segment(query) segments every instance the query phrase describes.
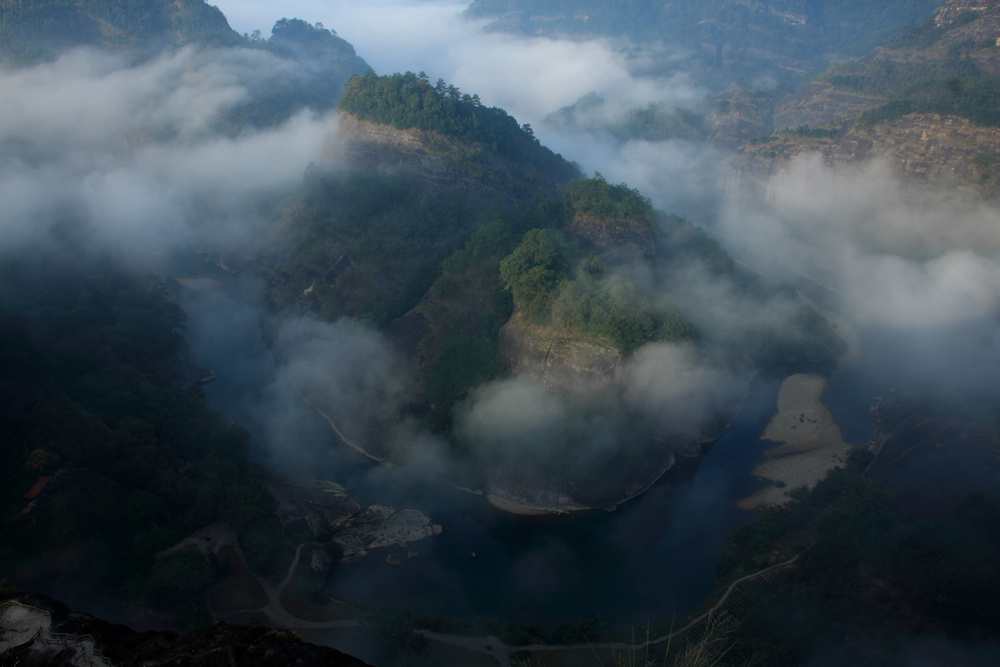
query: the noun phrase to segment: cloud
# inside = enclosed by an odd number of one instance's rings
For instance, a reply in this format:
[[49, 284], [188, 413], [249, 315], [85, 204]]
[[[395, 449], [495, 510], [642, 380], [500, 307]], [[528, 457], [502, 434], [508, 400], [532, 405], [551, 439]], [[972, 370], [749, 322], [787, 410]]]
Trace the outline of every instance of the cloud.
[[740, 379], [730, 371], [715, 366], [700, 358], [694, 346], [689, 344], [652, 343], [636, 351], [624, 367], [618, 381], [623, 393], [623, 401], [630, 411], [641, 415], [655, 425], [656, 430], [662, 433], [682, 433], [699, 435], [705, 424], [726, 413], [741, 402], [745, 394], [746, 378]]
[[[625, 48], [606, 39], [557, 39], [483, 31], [486, 22], [462, 17], [469, 3], [444, 0], [379, 0], [363, 3], [334, 0], [321, 3], [307, 1], [281, 5], [284, 13], [337, 30], [380, 75], [408, 71], [425, 71], [432, 81], [441, 78], [467, 92], [478, 94], [485, 105], [502, 107], [521, 122], [533, 125], [540, 140], [560, 151], [566, 148], [568, 159], [579, 159], [572, 149], [580, 146], [579, 140], [563, 146], [553, 141], [554, 129], [546, 127], [545, 117], [592, 94], [604, 99], [601, 122], [618, 117], [628, 109], [658, 103], [671, 108], [678, 105], [688, 108], [703, 103], [707, 92], [682, 71], [674, 69], [664, 74], [649, 74], [651, 53]], [[251, 2], [218, 5], [234, 25], [246, 25], [251, 16], [261, 17], [274, 6]], [[658, 64], [678, 58], [660, 46], [656, 54]], [[272, 15], [267, 25], [272, 25], [279, 17]], [[588, 169], [598, 168], [586, 163]]]
[[942, 198], [941, 192], [904, 183], [884, 162], [838, 169], [825, 166], [818, 155], [803, 155], [792, 161], [784, 171], [766, 183], [766, 198], [734, 197], [716, 229], [729, 246], [766, 273], [772, 267], [807, 276], [840, 294], [845, 317], [861, 325], [916, 329], [957, 324], [991, 316], [1000, 306], [1000, 211], [980, 201]]
[[330, 323], [309, 318], [294, 318], [282, 323], [273, 349], [278, 361], [278, 380], [291, 386], [330, 418], [346, 438], [377, 450], [378, 443], [371, 443], [372, 437], [382, 435], [378, 424], [399, 420], [402, 401], [406, 393], [409, 376], [401, 360], [381, 335], [349, 318]]
[[297, 186], [308, 163], [318, 158], [324, 138], [335, 130], [335, 120], [303, 111], [277, 128], [233, 134], [222, 133], [221, 118], [288, 71], [289, 63], [262, 52], [247, 49], [203, 50], [187, 48], [135, 65], [116, 57], [85, 50], [71, 52], [54, 62], [28, 68], [0, 71], [0, 87], [13, 102], [0, 120], [0, 189], [6, 205], [0, 214], [1, 250], [44, 239], [55, 225], [71, 222], [80, 238], [97, 247], [113, 246], [129, 253], [163, 255], [196, 239], [245, 238], [254, 228], [251, 224], [261, 203]]

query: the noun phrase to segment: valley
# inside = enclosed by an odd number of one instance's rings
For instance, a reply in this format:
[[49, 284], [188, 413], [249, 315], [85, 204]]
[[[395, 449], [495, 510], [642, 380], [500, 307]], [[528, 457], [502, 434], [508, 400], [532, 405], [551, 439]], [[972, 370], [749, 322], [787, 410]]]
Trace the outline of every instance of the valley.
[[680, 665], [717, 639], [719, 664], [909, 664], [929, 646], [956, 663], [993, 656], [999, 625], [985, 603], [996, 586], [1000, 244], [997, 187], [999, 2], [630, 2], [626, 8], [522, 2], [323, 4], [311, 20], [272, 17], [272, 31], [232, 29], [250, 9], [129, 0], [109, 8], [94, 2], [0, 3], [0, 88], [12, 92], [0, 123], [0, 489], [0, 578], [4, 579], [0, 660], [43, 665], [52, 655], [130, 665], [190, 650], [203, 665], [223, 654], [256, 665], [287, 654], [350, 665], [352, 659], [305, 643], [326, 644], [374, 665], [536, 664], [637, 659]]

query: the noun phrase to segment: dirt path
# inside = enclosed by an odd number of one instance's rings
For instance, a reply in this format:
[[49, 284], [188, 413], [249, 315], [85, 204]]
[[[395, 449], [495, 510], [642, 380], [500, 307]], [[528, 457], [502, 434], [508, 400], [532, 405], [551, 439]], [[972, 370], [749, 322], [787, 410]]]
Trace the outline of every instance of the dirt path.
[[263, 606], [216, 613], [210, 608], [213, 617], [222, 620], [231, 619], [239, 615], [251, 613], [264, 614], [276, 627], [298, 630], [316, 630], [361, 627], [361, 622], [355, 619], [317, 622], [304, 620], [288, 612], [281, 603], [281, 597], [290, 582], [298, 566], [304, 544], [299, 544], [296, 548], [295, 554], [282, 581], [275, 586], [248, 566], [245, 555], [238, 544], [233, 544], [235, 551], [247, 572], [257, 580], [267, 596], [267, 603]]

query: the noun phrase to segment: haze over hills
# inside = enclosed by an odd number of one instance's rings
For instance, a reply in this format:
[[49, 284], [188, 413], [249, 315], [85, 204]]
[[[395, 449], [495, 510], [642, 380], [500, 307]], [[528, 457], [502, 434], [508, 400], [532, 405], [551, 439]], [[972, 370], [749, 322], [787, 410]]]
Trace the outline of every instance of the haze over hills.
[[[504, 85], [491, 77], [462, 88], [426, 72], [375, 73], [338, 32], [300, 19], [279, 19], [268, 36], [232, 32], [220, 11], [203, 3], [3, 3], [0, 85], [14, 102], [0, 119], [0, 226], [3, 427], [3, 577], [142, 627], [200, 625], [219, 618], [313, 630], [364, 624], [388, 649], [363, 655], [379, 664], [448, 659], [424, 650], [411, 613], [352, 609], [316, 592], [338, 560], [439, 534], [435, 517], [389, 507], [369, 490], [420, 503], [427, 486], [476, 494], [449, 515], [461, 527], [495, 507], [514, 514], [579, 511], [548, 524], [505, 517], [488, 529], [508, 533], [518, 593], [542, 596], [559, 571], [584, 571], [590, 582], [662, 538], [643, 516], [643, 492], [682, 494], [702, 452], [725, 432], [762, 379], [802, 371], [854, 378], [851, 414], [874, 393], [902, 383], [909, 398], [880, 416], [888, 449], [867, 478], [858, 452], [812, 496], [778, 494], [790, 507], [737, 534], [719, 572], [734, 578], [816, 543], [800, 581], [804, 626], [831, 621], [849, 637], [861, 635], [857, 599], [823, 607], [841, 575], [849, 592], [881, 580], [894, 593], [864, 599], [885, 613], [877, 650], [920, 635], [921, 626], [885, 599], [905, 599], [930, 631], [945, 633], [958, 652], [990, 651], [998, 626], [988, 613], [972, 624], [976, 585], [993, 574], [995, 495], [987, 473], [957, 484], [929, 441], [989, 468], [996, 437], [1000, 241], [996, 197], [996, 4], [954, 0], [936, 11], [927, 3], [633, 3], [628, 7], [473, 2], [461, 27], [482, 44], [481, 58], [514, 63], [513, 50], [541, 54], [534, 69], [607, 59], [620, 88], [566, 73], [566, 90], [547, 97], [526, 77], [512, 97], [530, 116], [491, 106]], [[241, 352], [240, 333], [265, 344], [274, 374], [236, 388], [235, 425], [213, 410], [199, 384], [213, 376], [185, 345], [200, 326], [216, 337], [218, 359]], [[756, 617], [739, 651], [761, 646], [779, 664], [799, 664], [824, 648], [807, 632]], [[284, 482], [275, 474], [318, 476], [348, 470], [346, 445], [407, 471], [408, 481], [372, 465], [350, 479], [369, 481], [367, 508], [332, 481]], [[624, 503], [603, 525], [622, 551], [573, 552], [565, 534]], [[933, 459], [942, 493], [937, 515], [914, 514], [913, 490]], [[901, 576], [882, 555], [908, 543], [934, 553], [934, 576], [909, 561]], [[490, 628], [510, 646], [575, 634], [534, 628]], [[517, 553], [517, 529], [557, 525], [539, 550]], [[983, 547], [960, 555], [942, 546], [954, 535]], [[968, 558], [971, 579], [957, 585], [952, 567]], [[434, 627], [466, 632], [470, 627], [436, 618]], [[874, 556], [854, 539], [863, 534], [879, 545]], [[320, 415], [320, 437], [307, 426], [310, 411]], [[233, 316], [233, 302], [246, 304], [249, 318]], [[881, 482], [906, 496], [894, 505]], [[960, 501], [976, 487], [987, 497]]]

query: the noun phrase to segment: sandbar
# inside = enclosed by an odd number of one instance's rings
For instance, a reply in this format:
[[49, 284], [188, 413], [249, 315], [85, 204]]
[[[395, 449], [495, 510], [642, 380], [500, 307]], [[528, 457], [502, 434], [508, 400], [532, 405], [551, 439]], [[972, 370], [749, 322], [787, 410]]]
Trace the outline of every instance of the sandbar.
[[771, 485], [738, 502], [737, 507], [746, 510], [757, 510], [786, 504], [790, 499], [789, 492], [801, 486], [811, 490], [832, 468], [843, 466], [852, 445], [844, 441], [840, 430], [829, 411], [821, 400], [827, 381], [821, 376], [809, 374], [794, 374], [785, 379], [779, 391], [776, 414], [770, 419], [760, 439], [782, 443], [764, 454], [764, 459], [751, 473], [758, 478], [773, 481]]

